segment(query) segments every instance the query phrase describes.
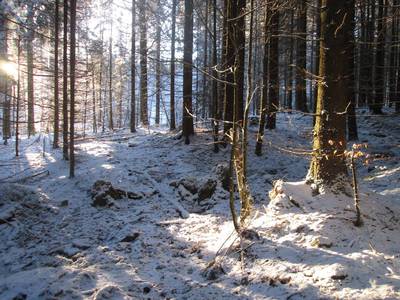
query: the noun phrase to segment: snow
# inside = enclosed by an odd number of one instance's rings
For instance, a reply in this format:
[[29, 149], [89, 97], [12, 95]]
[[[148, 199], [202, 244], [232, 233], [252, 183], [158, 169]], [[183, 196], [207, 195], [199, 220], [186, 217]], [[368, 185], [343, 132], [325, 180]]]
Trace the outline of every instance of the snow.
[[[240, 240], [234, 231], [229, 210], [228, 193], [223, 188], [217, 172], [229, 158], [229, 148], [224, 148], [217, 154], [212, 152], [212, 135], [201, 129], [188, 147], [163, 128], [140, 129], [134, 135], [124, 130], [77, 140], [76, 178], [68, 179], [68, 162], [62, 160], [62, 150], [49, 147], [51, 137], [39, 136], [21, 141], [21, 156], [15, 159], [13, 152], [13, 142], [0, 146], [0, 220], [0, 245], [0, 299], [196, 299], [400, 299], [400, 200], [400, 131], [398, 117], [360, 118], [360, 141], [369, 144], [370, 165], [358, 163], [361, 209], [364, 226], [354, 227], [355, 214], [351, 197], [329, 193], [312, 197], [310, 188], [304, 181], [310, 158], [291, 154], [292, 149], [310, 149], [311, 119], [283, 113], [278, 120], [278, 129], [273, 132], [267, 131], [265, 138], [276, 146], [265, 145], [263, 157], [253, 156], [256, 128], [252, 126], [250, 134], [248, 177], [255, 202], [248, 228], [257, 232], [256, 238]], [[90, 189], [97, 180], [108, 180], [116, 188], [143, 195], [142, 199], [115, 200], [115, 205], [103, 208], [92, 206]], [[197, 190], [190, 191], [181, 184], [183, 179], [194, 182], [197, 187], [209, 180], [218, 180], [217, 187], [211, 198], [199, 201]], [[43, 138], [47, 147], [43, 155]]]

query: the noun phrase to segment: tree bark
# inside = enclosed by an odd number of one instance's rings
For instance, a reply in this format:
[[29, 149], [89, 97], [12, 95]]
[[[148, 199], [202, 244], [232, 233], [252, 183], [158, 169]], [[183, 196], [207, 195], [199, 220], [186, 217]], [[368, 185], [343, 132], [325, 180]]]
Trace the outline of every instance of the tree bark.
[[376, 59], [375, 80], [375, 96], [372, 100], [370, 104], [370, 109], [373, 114], [382, 114], [382, 109], [384, 101], [385, 79], [385, 43], [385, 36], [384, 19], [383, 21], [384, 13], [384, 0], [379, 0], [378, 5], [378, 11], [377, 39]]
[[226, 81], [224, 93], [224, 136], [232, 128], [234, 104], [235, 91], [234, 84], [234, 74], [236, 53], [235, 52], [236, 48], [235, 45], [235, 22], [233, 21], [237, 16], [237, 8], [236, 4], [234, 0], [226, 0], [225, 13], [226, 17], [225, 24], [225, 47], [224, 51], [225, 65], [224, 69], [226, 70], [225, 75], [225, 81]]
[[[156, 110], [155, 123], [157, 126], [160, 125], [160, 111], [161, 89], [161, 27], [160, 20], [157, 20], [156, 31]], [[160, 13], [161, 7], [160, 0], [157, 0], [158, 13], [159, 11]], [[160, 14], [158, 14], [158, 18], [162, 18]]]
[[[354, 34], [355, 30], [355, 12], [354, 14], [355, 0], [348, 0], [349, 12], [348, 16], [351, 22], [350, 26], [351, 26], [350, 30], [346, 33], [348, 33], [347, 41], [348, 39], [348, 55], [349, 55], [347, 76], [348, 82], [348, 95], [347, 100], [349, 103], [347, 119], [348, 129], [348, 141], [354, 141], [358, 140], [358, 135], [356, 115], [355, 107], [356, 107], [355, 82], [355, 63], [354, 59], [355, 53], [355, 38]], [[353, 9], [350, 8], [353, 7]]]
[[113, 23], [111, 19], [111, 32], [109, 42], [109, 129], [112, 130], [114, 129], [113, 114], [113, 53], [112, 49], [113, 43], [112, 35], [113, 29]]
[[267, 128], [271, 130], [276, 128], [276, 112], [279, 105], [279, 40], [278, 36], [279, 22], [279, 10], [274, 10], [271, 20], [270, 54], [269, 69], [269, 94], [268, 109]]
[[185, 6], [184, 29], [184, 50], [183, 83], [183, 116], [182, 123], [183, 135], [186, 144], [190, 144], [189, 136], [194, 134], [193, 122], [192, 109], [192, 65], [193, 61], [192, 57], [193, 53], [193, 0], [185, 0]]
[[75, 55], [76, 39], [76, 0], [70, 0], [70, 138], [69, 142], [70, 162], [70, 175], [69, 173], [70, 178], [75, 177], [75, 161], [74, 144], [75, 122], [75, 71], [76, 59]]
[[28, 137], [35, 134], [35, 127], [34, 106], [34, 77], [33, 73], [34, 65], [34, 56], [33, 51], [34, 31], [33, 29], [34, 25], [34, 9], [32, 1], [28, 8], [27, 21], [29, 28], [27, 35], [26, 47], [27, 51], [27, 58], [28, 92]]
[[139, 10], [140, 44], [140, 112], [140, 116], [141, 122], [143, 126], [149, 126], [148, 113], [148, 103], [147, 105], [148, 97], [148, 85], [147, 62], [147, 36], [146, 3], [148, 1], [144, 0], [140, 1]]
[[172, 5], [172, 21], [171, 28], [172, 32], [171, 39], [171, 54], [170, 77], [170, 129], [171, 131], [176, 129], [175, 112], [175, 50], [176, 28], [176, 15], [177, 1], [179, 0], [173, 0]]
[[336, 182], [339, 189], [343, 188], [345, 181], [341, 181], [347, 174], [344, 153], [346, 149], [346, 115], [337, 113], [345, 111], [348, 93], [347, 88], [348, 81], [344, 80], [347, 70], [347, 66], [350, 54], [347, 46], [349, 33], [351, 30], [351, 21], [348, 16], [354, 7], [350, 7], [347, 0], [322, 0], [321, 18], [320, 61], [319, 76], [324, 79], [323, 82], [319, 82], [317, 104], [317, 114], [316, 123], [314, 128], [313, 151], [313, 156], [307, 180], [327, 187], [333, 186]]
[[63, 118], [63, 158], [68, 161], [68, 147], [69, 149], [68, 142], [68, 0], [64, 0], [63, 3], [63, 112], [62, 110]]
[[131, 30], [132, 34], [131, 41], [131, 94], [130, 117], [130, 130], [132, 133], [136, 132], [136, 76], [136, 58], [135, 60], [136, 54], [136, 34], [135, 30], [136, 22], [136, 0], [132, 0], [132, 25]]
[[55, 20], [54, 40], [55, 38], [54, 47], [54, 129], [53, 148], [59, 148], [59, 94], [58, 61], [58, 55], [59, 39], [58, 34], [59, 36], [59, 0], [55, 0]]
[[306, 57], [307, 53], [307, 46], [306, 42], [307, 34], [307, 8], [306, 1], [302, 0], [298, 0], [298, 17], [297, 21], [298, 31], [299, 36], [297, 39], [297, 47], [296, 54], [297, 52], [296, 67], [296, 109], [304, 112], [308, 112], [307, 101], [306, 87], [306, 83], [305, 74], [307, 70], [307, 61]]
[[[214, 148], [214, 152], [217, 153], [219, 152], [218, 138], [219, 130], [219, 118], [220, 120], [219, 111], [219, 107], [218, 103], [219, 99], [218, 90], [218, 81], [213, 79], [212, 84], [212, 99], [213, 109], [212, 113], [213, 117], [213, 128]], [[212, 60], [212, 64], [213, 68], [212, 74], [216, 79], [220, 78], [216, 69], [218, 64], [217, 31], [217, 1], [213, 0], [213, 37]]]
[[263, 81], [261, 98], [260, 105], [260, 110], [259, 129], [258, 129], [255, 153], [258, 157], [262, 155], [262, 149], [265, 127], [265, 122], [267, 105], [268, 91], [268, 59], [269, 55], [268, 32], [268, 22], [270, 13], [268, 5], [265, 9], [264, 33], [264, 40], [263, 69], [263, 74], [262, 79]]

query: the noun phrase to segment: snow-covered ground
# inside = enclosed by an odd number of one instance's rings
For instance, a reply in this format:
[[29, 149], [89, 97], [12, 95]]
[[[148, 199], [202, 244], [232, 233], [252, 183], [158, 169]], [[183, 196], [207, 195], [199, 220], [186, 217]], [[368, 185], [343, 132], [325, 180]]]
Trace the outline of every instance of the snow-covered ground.
[[[52, 150], [47, 137], [43, 154], [43, 136], [22, 140], [20, 159], [14, 157], [13, 144], [0, 146], [0, 299], [289, 299], [400, 299], [400, 117], [360, 118], [360, 141], [369, 144], [370, 164], [358, 166], [361, 195], [361, 207], [364, 226], [356, 228], [352, 222], [355, 218], [352, 199], [346, 196], [330, 194], [311, 196], [310, 188], [303, 183], [309, 163], [309, 157], [292, 154], [294, 149], [310, 150], [311, 122], [309, 118], [283, 114], [278, 118], [278, 129], [265, 135], [267, 143], [262, 157], [253, 156], [255, 127], [251, 128], [249, 151], [249, 182], [256, 202], [249, 227], [258, 234], [240, 242], [234, 232], [228, 205], [228, 195], [221, 180], [230, 149], [223, 149], [217, 154], [212, 152], [210, 132], [199, 132], [188, 147], [164, 130], [140, 130], [135, 135], [125, 131], [84, 139], [77, 142], [76, 177], [69, 180], [68, 162], [62, 160], [61, 150]], [[108, 200], [112, 205], [105, 207], [94, 207], [91, 192], [92, 186], [98, 180], [110, 181], [115, 188], [135, 193], [137, 199]]]

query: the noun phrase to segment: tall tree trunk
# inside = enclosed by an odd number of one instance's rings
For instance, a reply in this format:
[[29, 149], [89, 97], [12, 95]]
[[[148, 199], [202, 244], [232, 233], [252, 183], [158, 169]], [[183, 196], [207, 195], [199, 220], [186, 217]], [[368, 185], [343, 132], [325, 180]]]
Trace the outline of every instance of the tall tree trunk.
[[219, 107], [218, 103], [219, 99], [218, 90], [218, 82], [217, 80], [219, 76], [217, 70], [216, 70], [218, 62], [217, 34], [217, 0], [213, 0], [213, 37], [212, 60], [212, 74], [215, 79], [212, 82], [212, 99], [213, 109], [212, 113], [213, 119], [213, 126], [214, 148], [214, 152], [217, 153], [219, 152], [218, 138], [219, 130], [219, 118], [220, 120], [219, 111]]
[[203, 49], [204, 53], [203, 58], [203, 66], [204, 70], [203, 77], [202, 104], [202, 119], [206, 118], [207, 106], [207, 77], [208, 75], [206, 73], [208, 69], [208, 41], [209, 31], [208, 24], [209, 16], [210, 0], [205, 0], [206, 8], [204, 26], [204, 45]]
[[279, 40], [278, 36], [279, 22], [279, 13], [278, 9], [273, 12], [271, 20], [270, 54], [269, 69], [269, 76], [270, 74], [269, 83], [269, 96], [268, 109], [267, 128], [271, 130], [276, 128], [276, 112], [279, 105]]
[[[320, 61], [319, 58], [320, 42], [321, 22], [321, 16], [319, 12], [321, 8], [321, 0], [317, 0], [317, 3], [316, 8], [318, 13], [316, 15], [316, 53], [315, 57], [316, 57], [315, 65], [316, 75], [318, 75], [319, 69], [319, 65]], [[313, 104], [312, 109], [313, 107], [313, 113], [317, 112], [316, 111], [316, 106], [318, 94], [318, 83], [316, 83], [314, 88], [313, 99]], [[313, 121], [313, 125], [315, 125], [315, 117], [314, 115]], [[317, 77], [317, 81], [319, 80]]]
[[102, 26], [100, 30], [101, 42], [100, 52], [99, 77], [99, 108], [100, 112], [99, 119], [101, 123], [102, 129], [103, 134], [105, 130], [105, 103], [104, 105], [105, 100], [105, 96], [104, 94], [104, 98], [102, 94], [104, 89], [103, 88], [103, 66], [104, 40], [104, 29]]
[[16, 108], [16, 112], [15, 127], [16, 125], [15, 132], [15, 138], [16, 140], [15, 145], [15, 149], [16, 157], [19, 157], [19, 118], [21, 98], [21, 47], [20, 43], [21, 44], [20, 40], [21, 40], [20, 36], [18, 33], [17, 44], [17, 91]]
[[345, 111], [348, 93], [347, 88], [348, 81], [344, 80], [347, 70], [347, 66], [350, 54], [347, 47], [349, 32], [351, 29], [351, 20], [347, 17], [354, 7], [349, 6], [349, 0], [322, 0], [321, 19], [320, 60], [319, 76], [324, 79], [323, 82], [319, 82], [317, 105], [317, 114], [316, 123], [314, 129], [313, 152], [313, 156], [308, 176], [308, 181], [324, 185], [327, 189], [337, 183], [340, 190], [345, 182], [340, 180], [347, 176], [344, 152], [346, 149], [346, 119], [345, 115], [336, 113]]
[[399, 2], [398, 0], [393, 0], [392, 13], [391, 35], [390, 52], [390, 61], [389, 92], [389, 102], [395, 101], [396, 97], [396, 91], [397, 85], [396, 85], [398, 65], [398, 57], [399, 53], [398, 48], [398, 33], [399, 19], [397, 15]]
[[385, 74], [384, 70], [385, 64], [385, 35], [386, 37], [383, 18], [384, 16], [384, 0], [379, 0], [378, 8], [378, 12], [377, 39], [376, 59], [375, 82], [375, 96], [372, 101], [370, 105], [370, 110], [375, 114], [382, 114], [382, 109], [384, 102], [385, 80], [384, 81]]
[[189, 136], [194, 134], [193, 122], [192, 109], [192, 68], [193, 58], [192, 59], [193, 52], [193, 0], [185, 0], [185, 6], [184, 29], [184, 50], [183, 83], [183, 116], [182, 123], [183, 135], [186, 144], [190, 144]]
[[265, 10], [264, 31], [264, 41], [263, 46], [264, 44], [263, 65], [263, 73], [262, 80], [263, 78], [262, 91], [260, 105], [260, 112], [259, 129], [258, 129], [256, 145], [255, 152], [256, 155], [261, 156], [262, 154], [262, 147], [264, 135], [267, 104], [268, 92], [268, 63], [269, 51], [268, 36], [269, 38], [268, 31], [268, 24], [270, 12], [269, 6], [266, 6]]
[[237, 0], [237, 9], [238, 17], [237, 21], [235, 25], [235, 46], [236, 60], [235, 67], [237, 71], [236, 90], [235, 100], [236, 104], [236, 121], [242, 121], [244, 117], [244, 85], [245, 63], [245, 46], [246, 42], [245, 37], [245, 20], [246, 0]]
[[27, 58], [28, 92], [28, 137], [35, 134], [35, 127], [34, 106], [34, 78], [33, 74], [34, 64], [33, 43], [34, 39], [34, 20], [33, 22], [34, 16], [34, 10], [33, 3], [31, 3], [28, 8], [27, 21], [29, 28], [27, 35], [26, 47], [27, 51]]
[[376, 5], [375, 0], [368, 0], [369, 4], [368, 8], [369, 12], [368, 17], [368, 29], [367, 33], [368, 43], [368, 59], [365, 63], [370, 67], [366, 70], [368, 71], [366, 79], [367, 101], [368, 105], [370, 105], [375, 101], [376, 89], [376, 67], [377, 57], [375, 53], [375, 41], [376, 43], [375, 34], [376, 12]]
[[177, 1], [179, 0], [173, 0], [172, 5], [172, 21], [171, 28], [172, 32], [171, 41], [171, 54], [170, 77], [170, 129], [171, 131], [176, 129], [175, 112], [175, 50], [176, 28], [176, 15]]
[[136, 0], [132, 0], [132, 25], [131, 30], [132, 34], [131, 41], [131, 95], [130, 118], [130, 130], [132, 133], [136, 132], [136, 76], [136, 58], [135, 60], [136, 54], [136, 34], [135, 30], [136, 22]]
[[58, 34], [59, 36], [59, 0], [55, 0], [55, 20], [54, 40], [55, 38], [54, 47], [54, 125], [54, 129], [53, 148], [59, 148], [59, 94], [58, 61], [58, 55], [59, 39]]
[[75, 71], [76, 59], [75, 55], [76, 39], [76, 0], [70, 0], [70, 138], [69, 142], [70, 156], [70, 170], [69, 175], [72, 179], [75, 175], [75, 161], [74, 144], [75, 122]]
[[290, 111], [293, 107], [293, 78], [294, 80], [293, 71], [293, 66], [294, 50], [294, 46], [295, 38], [294, 40], [293, 35], [294, 29], [293, 31], [294, 25], [294, 9], [291, 9], [290, 16], [290, 40], [289, 61], [289, 70], [288, 83], [289, 81], [288, 88], [288, 108]]
[[306, 41], [307, 35], [307, 8], [306, 1], [302, 0], [298, 0], [298, 16], [297, 23], [299, 37], [297, 38], [296, 63], [296, 109], [304, 112], [308, 112], [307, 102], [306, 85], [306, 81], [305, 74], [307, 70], [307, 56], [306, 58], [307, 50], [307, 45]]
[[[0, 74], [0, 91], [1, 95], [0, 96], [4, 98], [3, 109], [3, 117], [2, 121], [3, 129], [3, 135], [4, 145], [8, 145], [8, 140], [11, 136], [11, 125], [10, 127], [11, 121], [10, 115], [11, 107], [10, 94], [8, 80], [8, 73], [4, 76]], [[5, 18], [0, 18], [0, 60], [8, 61], [8, 33], [7, 22]]]
[[[223, 0], [223, 7], [222, 32], [220, 41], [221, 47], [221, 58], [220, 69], [223, 71], [219, 74], [219, 78], [223, 81], [219, 83], [218, 108], [219, 119], [227, 120], [225, 113], [226, 111], [225, 99], [226, 99], [227, 84], [223, 82], [227, 81], [227, 68], [228, 64], [227, 55], [227, 39], [228, 31], [227, 16], [228, 0]], [[225, 134], [229, 128], [227, 123], [223, 123], [223, 127], [224, 133], [222, 139], [224, 142], [226, 138]]]
[[113, 43], [112, 35], [113, 29], [113, 23], [111, 19], [111, 31], [109, 43], [109, 129], [112, 130], [114, 129], [113, 116], [113, 84], [112, 86], [113, 80], [113, 53], [112, 49]]
[[[358, 134], [355, 108], [356, 104], [355, 85], [355, 63], [354, 59], [355, 53], [355, 38], [354, 34], [355, 30], [355, 0], [348, 0], [349, 12], [348, 16], [351, 22], [350, 27], [347, 38], [348, 42], [347, 49], [349, 58], [347, 66], [348, 66], [348, 70], [347, 74], [348, 80], [348, 96], [347, 98], [350, 103], [348, 110], [347, 120], [348, 128], [348, 141], [354, 141], [358, 139]], [[349, 8], [354, 7], [351, 9]]]
[[148, 85], [147, 62], [147, 26], [146, 13], [146, 0], [142, 0], [144, 1], [140, 1], [139, 9], [140, 43], [140, 113], [140, 118], [142, 125], [147, 126], [149, 125], [148, 114], [148, 103], [147, 105], [148, 97]]
[[63, 118], [63, 158], [68, 161], [68, 101], [68, 0], [64, 0], [63, 3], [63, 112], [62, 110]]
[[[161, 89], [161, 25], [160, 20], [157, 20], [156, 31], [156, 109], [155, 124], [158, 125], [160, 124], [160, 111]], [[160, 0], [157, 0], [158, 14], [159, 18], [161, 17], [160, 13], [161, 7]]]
[[225, 65], [224, 69], [226, 70], [225, 77], [226, 85], [225, 83], [224, 100], [224, 137], [232, 127], [233, 118], [234, 102], [235, 93], [234, 82], [235, 56], [236, 58], [235, 33], [235, 21], [234, 21], [237, 16], [237, 8], [235, 0], [226, 0], [225, 14], [226, 16], [225, 27], [225, 47], [224, 52]]
[[93, 60], [92, 62], [92, 115], [92, 127], [93, 133], [97, 133], [97, 124], [96, 99], [95, 79], [95, 64]]
[[358, 13], [360, 16], [360, 23], [359, 27], [360, 35], [359, 40], [358, 38], [360, 44], [358, 48], [358, 57], [359, 55], [358, 64], [358, 85], [357, 83], [358, 89], [358, 106], [364, 106], [367, 102], [367, 97], [366, 86], [365, 82], [367, 81], [368, 73], [367, 69], [370, 65], [366, 63], [368, 54], [368, 48], [367, 44], [368, 40], [367, 35], [368, 7], [368, 3], [364, 1], [360, 3]]

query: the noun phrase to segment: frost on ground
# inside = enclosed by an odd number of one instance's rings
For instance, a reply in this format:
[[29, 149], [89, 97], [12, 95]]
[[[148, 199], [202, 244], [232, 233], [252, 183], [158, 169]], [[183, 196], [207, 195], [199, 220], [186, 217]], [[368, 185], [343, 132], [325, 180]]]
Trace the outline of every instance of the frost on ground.
[[[229, 156], [229, 148], [223, 149], [217, 154], [213, 154], [210, 133], [200, 132], [188, 147], [167, 132], [142, 130], [133, 135], [123, 131], [79, 140], [77, 144], [77, 167], [75, 179], [68, 179], [68, 162], [63, 161], [61, 151], [42, 147], [50, 144], [47, 136], [23, 140], [21, 158], [15, 159], [11, 146], [0, 145], [0, 299], [301, 299], [400, 299], [400, 222], [400, 183], [400, 137], [399, 118], [361, 118], [360, 141], [369, 144], [370, 165], [358, 165], [358, 172], [361, 188], [361, 207], [364, 226], [356, 228], [352, 223], [355, 218], [352, 199], [346, 196], [331, 194], [311, 196], [310, 188], [302, 182], [308, 167], [308, 157], [293, 155], [292, 149], [310, 149], [311, 120], [282, 114], [278, 122], [283, 127], [266, 134], [266, 140], [274, 143], [265, 146], [262, 158], [253, 156], [254, 145], [250, 143], [249, 180], [256, 204], [248, 227], [257, 233], [241, 242], [234, 233], [228, 206], [227, 177], [226, 163]], [[250, 134], [255, 135], [255, 127]]]

